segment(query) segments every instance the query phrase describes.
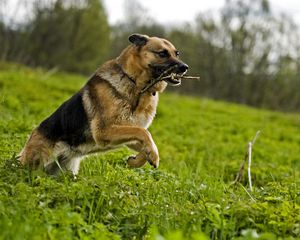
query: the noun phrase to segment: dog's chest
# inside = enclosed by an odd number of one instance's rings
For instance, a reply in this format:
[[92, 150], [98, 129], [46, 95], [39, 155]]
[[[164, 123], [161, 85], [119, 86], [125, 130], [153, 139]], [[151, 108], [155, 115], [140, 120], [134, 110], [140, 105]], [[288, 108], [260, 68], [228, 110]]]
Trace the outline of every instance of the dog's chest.
[[144, 128], [148, 128], [151, 124], [155, 116], [158, 100], [158, 96], [150, 96], [146, 95], [141, 97], [136, 108], [130, 116], [129, 121], [130, 121], [130, 125], [138, 126]]
[[145, 112], [140, 112], [140, 113], [133, 115], [130, 119], [131, 125], [138, 126], [147, 129], [151, 124], [155, 115], [155, 113], [149, 114], [151, 113]]

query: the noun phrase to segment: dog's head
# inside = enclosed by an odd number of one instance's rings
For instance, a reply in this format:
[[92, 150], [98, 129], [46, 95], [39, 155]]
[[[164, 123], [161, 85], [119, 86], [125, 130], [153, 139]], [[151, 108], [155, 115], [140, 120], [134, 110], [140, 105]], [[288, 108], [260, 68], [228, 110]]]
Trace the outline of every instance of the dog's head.
[[[188, 65], [183, 62], [179, 59], [179, 52], [172, 43], [165, 39], [156, 37], [150, 37], [146, 35], [134, 34], [129, 36], [129, 40], [132, 44], [131, 49], [131, 55], [133, 52], [134, 63], [133, 65], [137, 68], [146, 71], [148, 74], [148, 80], [159, 77], [163, 73], [167, 70], [171, 68], [172, 71], [167, 73], [170, 74], [171, 72], [179, 74], [183, 74], [188, 70]], [[176, 85], [180, 83], [179, 80], [168, 79], [167, 82], [171, 84]]]

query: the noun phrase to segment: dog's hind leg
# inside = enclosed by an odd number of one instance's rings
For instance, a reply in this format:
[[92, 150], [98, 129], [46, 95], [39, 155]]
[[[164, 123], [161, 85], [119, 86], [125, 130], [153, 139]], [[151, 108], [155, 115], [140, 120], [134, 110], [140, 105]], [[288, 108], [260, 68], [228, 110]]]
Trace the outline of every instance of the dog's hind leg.
[[46, 166], [45, 165], [45, 170], [48, 174], [53, 175], [57, 175], [61, 172], [66, 171], [71, 171], [74, 176], [78, 174], [79, 169], [81, 160], [81, 157], [68, 156], [64, 155], [61, 155], [57, 157], [57, 160], [52, 162]]
[[61, 163], [61, 167], [69, 172], [70, 170], [75, 177], [78, 173], [80, 165], [81, 159], [81, 157], [72, 157], [74, 158], [63, 160]]

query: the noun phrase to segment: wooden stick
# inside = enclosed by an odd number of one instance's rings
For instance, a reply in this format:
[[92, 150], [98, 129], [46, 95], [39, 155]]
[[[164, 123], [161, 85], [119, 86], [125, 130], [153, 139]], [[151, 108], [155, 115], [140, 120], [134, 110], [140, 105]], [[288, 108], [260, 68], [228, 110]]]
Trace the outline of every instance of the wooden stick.
[[251, 192], [253, 191], [252, 187], [251, 172], [252, 155], [252, 148], [254, 144], [260, 133], [260, 131], [257, 131], [255, 136], [251, 142], [249, 142], [248, 147], [248, 175], [249, 187]]
[[252, 154], [252, 152], [253, 146], [257, 139], [261, 131], [257, 131], [255, 136], [252, 141], [251, 140], [248, 144], [248, 148], [246, 152], [244, 157], [244, 161], [242, 163], [234, 181], [233, 184], [235, 184], [239, 182], [241, 182], [244, 169], [246, 163], [248, 158], [248, 178], [250, 191], [254, 190], [253, 189], [252, 187], [251, 172]]
[[173, 79], [181, 80], [184, 79], [191, 79], [200, 80], [200, 77], [191, 76], [181, 75], [183, 76], [176, 74], [173, 73], [169, 75], [162, 78], [161, 80], [165, 80], [170, 78]]
[[252, 188], [251, 171], [251, 167], [252, 157], [252, 147], [253, 145], [251, 141], [248, 144], [248, 178], [250, 191], [252, 192], [253, 189]]
[[[145, 92], [150, 88], [156, 84], [157, 83], [161, 81], [165, 81], [167, 79], [176, 79], [181, 81], [183, 79], [194, 79], [199, 80], [200, 78], [201, 77], [187, 76], [181, 75], [173, 73], [169, 73], [172, 71], [176, 68], [176, 66], [172, 66], [166, 70], [157, 78], [150, 81], [150, 83], [143, 88], [140, 93], [141, 94]], [[166, 74], [170, 74], [166, 76], [165, 76]]]
[[248, 151], [245, 152], [244, 160], [241, 165], [234, 181], [233, 184], [235, 184], [239, 182], [241, 182], [244, 170], [245, 164], [247, 160], [248, 156]]
[[160, 76], [155, 79], [150, 81], [150, 83], [143, 88], [140, 93], [141, 94], [145, 92], [154, 85], [160, 81], [162, 81], [162, 79], [164, 76], [164, 75], [168, 74], [173, 70], [174, 70], [176, 66], [173, 66], [167, 69], [162, 73], [161, 72]]

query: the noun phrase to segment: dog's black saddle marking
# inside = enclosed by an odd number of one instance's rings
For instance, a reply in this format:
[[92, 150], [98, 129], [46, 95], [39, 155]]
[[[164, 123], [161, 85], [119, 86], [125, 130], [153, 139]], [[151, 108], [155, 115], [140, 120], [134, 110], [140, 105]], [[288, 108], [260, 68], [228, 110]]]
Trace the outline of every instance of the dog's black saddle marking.
[[48, 139], [55, 142], [59, 141], [63, 141], [75, 147], [87, 141], [86, 133], [91, 130], [89, 130], [88, 118], [84, 109], [82, 98], [82, 90], [74, 95], [68, 100], [61, 105], [57, 110], [40, 124], [38, 128], [39, 132], [43, 134]]

